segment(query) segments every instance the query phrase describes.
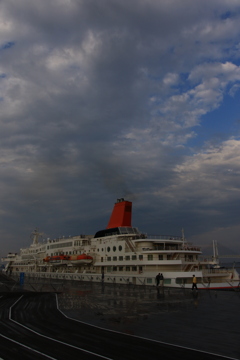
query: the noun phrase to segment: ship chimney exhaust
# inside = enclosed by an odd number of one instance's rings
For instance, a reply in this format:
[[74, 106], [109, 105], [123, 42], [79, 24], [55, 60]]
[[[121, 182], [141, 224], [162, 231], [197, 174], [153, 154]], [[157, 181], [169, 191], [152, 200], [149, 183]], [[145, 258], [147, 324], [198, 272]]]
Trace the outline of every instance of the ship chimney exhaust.
[[117, 227], [132, 227], [132, 202], [126, 201], [125, 202], [124, 198], [119, 198], [115, 204], [108, 224], [106, 229], [109, 229]]

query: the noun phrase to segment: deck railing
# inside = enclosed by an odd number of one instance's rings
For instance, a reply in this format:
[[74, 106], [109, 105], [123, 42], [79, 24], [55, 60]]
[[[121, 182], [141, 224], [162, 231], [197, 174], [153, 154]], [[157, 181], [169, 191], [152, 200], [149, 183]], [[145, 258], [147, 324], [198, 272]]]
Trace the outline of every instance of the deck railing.
[[147, 238], [150, 239], [156, 239], [171, 240], [179, 240], [177, 241], [181, 240], [181, 241], [183, 240], [181, 236], [164, 235], [152, 235], [146, 234]]

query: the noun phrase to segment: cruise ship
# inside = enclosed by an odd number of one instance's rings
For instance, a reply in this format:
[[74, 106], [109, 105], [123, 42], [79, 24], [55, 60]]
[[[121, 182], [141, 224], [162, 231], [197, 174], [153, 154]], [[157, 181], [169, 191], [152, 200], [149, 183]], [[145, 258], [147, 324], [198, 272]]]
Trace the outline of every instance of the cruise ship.
[[185, 238], [183, 232], [181, 236], [148, 236], [132, 226], [132, 202], [120, 198], [115, 204], [108, 224], [106, 228], [97, 232], [94, 236], [90, 235], [82, 235], [52, 239], [42, 240], [42, 235], [37, 228], [32, 234], [32, 244], [27, 248], [20, 249], [19, 253], [9, 253], [7, 257], [1, 260], [6, 262], [5, 270], [8, 275], [13, 276], [24, 274], [24, 278], [45, 279], [54, 279], [111, 283], [122, 284], [130, 284], [142, 286], [156, 286], [156, 276], [161, 273], [163, 280], [159, 283], [162, 287], [191, 289], [193, 277], [197, 277], [197, 289], [233, 289], [239, 287], [240, 278], [236, 269], [221, 267], [216, 253], [209, 259], [203, 257], [200, 247], [192, 245]]

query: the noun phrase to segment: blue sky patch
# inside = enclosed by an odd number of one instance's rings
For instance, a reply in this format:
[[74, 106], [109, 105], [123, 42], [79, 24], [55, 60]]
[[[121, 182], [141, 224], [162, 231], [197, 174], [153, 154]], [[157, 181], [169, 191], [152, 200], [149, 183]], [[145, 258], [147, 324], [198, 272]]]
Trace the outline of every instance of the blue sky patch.
[[6, 43], [1, 46], [1, 50], [3, 50], [8, 49], [14, 46], [16, 44], [14, 43], [16, 42], [10, 41]]

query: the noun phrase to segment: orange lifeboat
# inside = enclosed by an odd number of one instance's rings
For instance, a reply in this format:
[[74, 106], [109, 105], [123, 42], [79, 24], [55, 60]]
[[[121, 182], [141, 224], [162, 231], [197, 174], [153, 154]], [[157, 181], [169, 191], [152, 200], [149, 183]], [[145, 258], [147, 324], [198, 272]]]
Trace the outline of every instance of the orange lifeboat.
[[70, 258], [72, 265], [76, 265], [87, 264], [91, 263], [93, 260], [94, 259], [90, 256], [85, 254], [80, 254], [82, 255], [75, 255], [74, 257], [74, 255], [70, 257]]
[[45, 262], [49, 262], [50, 260], [50, 256], [48, 256], [42, 260]]

